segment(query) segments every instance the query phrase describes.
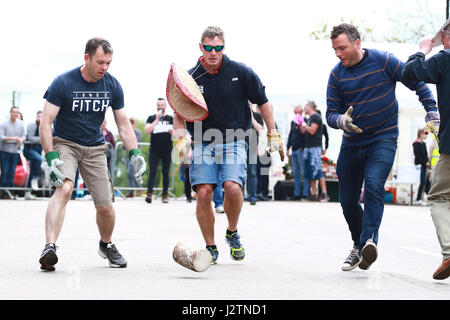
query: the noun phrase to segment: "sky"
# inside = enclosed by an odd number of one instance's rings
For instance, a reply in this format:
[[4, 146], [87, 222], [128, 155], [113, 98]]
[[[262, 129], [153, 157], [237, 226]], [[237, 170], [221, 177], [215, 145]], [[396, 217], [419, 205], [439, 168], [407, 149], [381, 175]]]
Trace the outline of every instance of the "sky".
[[[108, 39], [114, 48], [114, 56], [109, 72], [118, 79], [124, 90], [127, 114], [143, 121], [156, 110], [156, 98], [165, 96], [166, 82], [171, 63], [175, 62], [188, 69], [194, 66], [200, 54], [198, 46], [201, 34], [206, 27], [212, 25], [220, 26], [225, 32], [225, 53], [234, 60], [243, 62], [255, 70], [266, 87], [267, 94], [274, 106], [275, 113], [312, 98], [319, 101], [320, 108], [325, 109], [324, 100], [327, 78], [332, 67], [338, 62], [328, 40], [314, 41], [309, 38], [310, 31], [322, 28], [324, 23], [331, 25], [339, 24], [342, 18], [356, 21], [375, 30], [375, 34], [380, 36], [393, 32], [391, 23], [416, 24], [433, 14], [432, 25], [438, 27], [445, 21], [445, 0], [434, 0], [320, 1], [258, 0], [201, 1], [193, 0], [186, 1], [94, 0], [61, 1], [47, 0], [34, 1], [17, 0], [0, 2], [0, 28], [2, 32], [3, 48], [0, 52], [0, 120], [7, 118], [12, 101], [12, 93], [14, 89], [20, 94], [17, 101], [27, 123], [34, 120], [36, 111], [44, 106], [43, 94], [56, 76], [83, 64], [84, 47], [87, 39], [98, 36]], [[110, 131], [117, 132], [111, 111], [107, 115]], [[417, 45], [408, 44], [408, 54], [415, 52]], [[399, 58], [406, 60], [408, 56], [405, 54]]]

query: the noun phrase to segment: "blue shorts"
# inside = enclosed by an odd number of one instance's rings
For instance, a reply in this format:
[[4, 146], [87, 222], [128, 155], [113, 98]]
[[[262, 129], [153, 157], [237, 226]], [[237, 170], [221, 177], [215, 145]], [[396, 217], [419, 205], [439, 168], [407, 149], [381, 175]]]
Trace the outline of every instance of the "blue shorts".
[[238, 183], [243, 186], [247, 177], [247, 142], [240, 140], [239, 141], [223, 144], [206, 143], [198, 144], [194, 144], [192, 161], [190, 167], [189, 175], [192, 189], [196, 191], [196, 185], [201, 184], [212, 184], [214, 187], [226, 181], [232, 181]]
[[310, 148], [304, 148], [303, 154], [305, 165], [305, 169], [304, 174], [307, 179], [311, 180], [315, 180], [324, 177], [322, 170], [322, 147], [312, 147]]

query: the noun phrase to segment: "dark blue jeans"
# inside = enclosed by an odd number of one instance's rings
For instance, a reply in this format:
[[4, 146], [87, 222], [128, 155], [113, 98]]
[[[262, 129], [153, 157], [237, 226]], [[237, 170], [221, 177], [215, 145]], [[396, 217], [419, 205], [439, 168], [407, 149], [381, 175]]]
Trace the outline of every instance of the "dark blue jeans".
[[[359, 247], [361, 251], [367, 240], [372, 239], [374, 243], [378, 243], [378, 233], [381, 222], [384, 209], [384, 195], [385, 191], [384, 186], [393, 164], [397, 146], [397, 141], [394, 139], [375, 141], [369, 145], [356, 147], [342, 145], [337, 163], [337, 172], [339, 183], [339, 198], [344, 215], [350, 230], [354, 245]], [[364, 211], [359, 202], [359, 201], [363, 184], [364, 182]]]
[[427, 174], [427, 166], [422, 165], [421, 167], [420, 178], [420, 183], [417, 194], [417, 201], [422, 200], [423, 192], [426, 184]]
[[2, 187], [13, 187], [14, 185], [14, 181], [15, 169], [18, 162], [19, 157], [19, 153], [12, 153], [1, 151], [0, 150], [1, 166], [1, 183]]
[[34, 178], [38, 177], [40, 172], [41, 167], [42, 159], [41, 153], [34, 149], [30, 148], [24, 148], [23, 152], [25, 157], [30, 163], [30, 175], [28, 180], [27, 187], [30, 188], [31, 186], [31, 180]]
[[[291, 157], [292, 168], [292, 172], [294, 179], [294, 196], [301, 196], [305, 198], [309, 197], [309, 193], [310, 186], [309, 179], [305, 175], [305, 161], [303, 155], [303, 147], [292, 152]], [[303, 177], [303, 183], [301, 182]]]
[[247, 182], [246, 180], [247, 186], [247, 192], [249, 200], [250, 201], [256, 201], [258, 179], [257, 172], [257, 163], [251, 163], [247, 164]]

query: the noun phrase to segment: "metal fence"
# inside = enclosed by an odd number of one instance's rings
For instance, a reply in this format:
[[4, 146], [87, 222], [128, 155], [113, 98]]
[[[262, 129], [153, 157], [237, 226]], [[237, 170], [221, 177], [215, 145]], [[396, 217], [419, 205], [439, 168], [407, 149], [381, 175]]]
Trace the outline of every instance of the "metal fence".
[[[40, 174], [38, 178], [38, 186], [40, 187], [34, 189], [26, 187], [30, 178], [29, 165], [28, 163], [24, 164], [28, 167], [28, 174], [24, 186], [4, 187], [0, 186], [0, 191], [2, 191], [12, 199], [14, 197], [12, 193], [17, 193], [20, 195], [28, 191], [33, 191], [43, 196], [50, 196], [53, 192], [47, 170], [47, 166], [44, 156], [43, 159]], [[123, 144], [122, 141], [118, 141], [112, 150], [111, 165], [111, 177], [114, 187], [115, 192], [120, 196], [124, 197], [123, 191], [146, 191], [147, 187], [130, 187], [128, 185], [115, 185], [117, 175], [120, 174], [118, 163], [122, 162], [125, 166], [125, 174], [126, 176], [127, 156], [126, 150], [122, 148]], [[174, 176], [172, 173], [169, 183], [168, 193], [170, 197], [177, 198], [173, 192], [174, 190]], [[157, 198], [161, 196], [163, 188], [157, 187], [152, 189], [160, 193], [153, 194], [153, 198]], [[148, 152], [143, 152], [143, 157], [145, 158], [147, 166], [149, 165]], [[150, 143], [146, 142], [139, 142], [138, 147], [146, 146], [150, 147]], [[86, 189], [74, 186], [74, 192], [83, 191], [89, 191]], [[123, 149], [125, 153], [125, 157], [118, 156], [119, 152], [119, 148]], [[171, 172], [175, 172], [175, 165], [172, 161], [171, 166]], [[149, 173], [149, 169], [147, 169], [146, 173]], [[108, 141], [107, 144], [112, 146]]]
[[[122, 192], [125, 191], [145, 191], [148, 189], [145, 187], [132, 187], [121, 185], [116, 184], [116, 178], [118, 174], [122, 174], [118, 165], [121, 161], [125, 166], [125, 172], [127, 165], [127, 158], [117, 156], [121, 153], [119, 150], [125, 150], [123, 147], [123, 143], [124, 142], [120, 141], [116, 143], [111, 162], [112, 182], [113, 180], [114, 189], [118, 192], [120, 196], [124, 196]], [[169, 196], [176, 198], [176, 195], [173, 193], [174, 189], [174, 183], [175, 175], [172, 174], [170, 178], [168, 192]], [[149, 174], [149, 152], [143, 152], [143, 156], [146, 161], [148, 168], [146, 172]], [[153, 198], [158, 198], [162, 193], [162, 188], [158, 187], [152, 189], [158, 193], [153, 195]], [[148, 146], [150, 148], [151, 143], [147, 142], [138, 142], [138, 147]], [[175, 172], [175, 165], [173, 161], [171, 163], [171, 172]], [[125, 151], [125, 157], [129, 156]]]

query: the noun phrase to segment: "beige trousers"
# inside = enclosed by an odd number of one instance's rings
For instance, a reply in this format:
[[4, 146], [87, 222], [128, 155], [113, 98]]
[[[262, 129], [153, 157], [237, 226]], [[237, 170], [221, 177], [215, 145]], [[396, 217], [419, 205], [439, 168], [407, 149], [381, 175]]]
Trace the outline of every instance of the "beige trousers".
[[450, 155], [441, 153], [432, 174], [431, 188], [428, 195], [428, 199], [430, 206], [431, 214], [436, 230], [438, 239], [441, 247], [441, 251], [444, 259], [450, 258]]

